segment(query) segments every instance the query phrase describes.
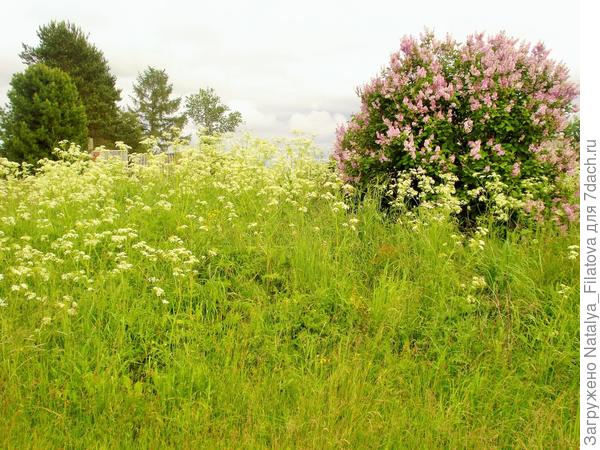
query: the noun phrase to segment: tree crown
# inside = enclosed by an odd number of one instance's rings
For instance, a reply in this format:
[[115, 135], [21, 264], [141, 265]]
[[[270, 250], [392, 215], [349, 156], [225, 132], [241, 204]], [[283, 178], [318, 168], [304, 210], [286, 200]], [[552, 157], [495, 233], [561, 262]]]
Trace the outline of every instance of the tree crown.
[[35, 163], [46, 156], [52, 158], [52, 150], [61, 140], [68, 140], [83, 145], [87, 137], [87, 117], [76, 87], [67, 73], [59, 69], [49, 67], [43, 64], [33, 64], [22, 73], [15, 74], [11, 81], [11, 88], [8, 93], [9, 106], [0, 119], [0, 135], [2, 142], [1, 153], [11, 160]]
[[213, 88], [209, 87], [205, 89], [199, 89], [198, 93], [191, 95], [186, 98], [186, 110], [188, 115], [197, 126], [201, 127], [203, 132], [209, 135], [232, 132], [242, 123], [242, 118], [241, 113], [234, 111], [230, 111], [229, 107], [223, 104]]
[[182, 99], [178, 97], [172, 97], [173, 87], [169, 82], [168, 75], [164, 69], [158, 69], [149, 67], [137, 76], [137, 80], [133, 88], [135, 93], [132, 97], [133, 107], [131, 111], [137, 115], [143, 127], [145, 133], [150, 136], [160, 137], [174, 127], [178, 128], [182, 128], [185, 123], [186, 119], [185, 115], [177, 114]]
[[20, 54], [22, 61], [27, 65], [42, 63], [50, 67], [59, 68], [68, 74], [76, 86], [85, 108], [89, 121], [88, 130], [90, 135], [99, 143], [107, 143], [112, 141], [114, 124], [118, 117], [117, 103], [120, 99], [120, 92], [116, 87], [116, 78], [112, 75], [107, 61], [102, 52], [94, 45], [89, 42], [89, 36], [75, 24], [65, 21], [53, 21], [48, 24], [41, 26], [37, 32], [39, 43], [36, 47], [23, 44], [23, 50]]

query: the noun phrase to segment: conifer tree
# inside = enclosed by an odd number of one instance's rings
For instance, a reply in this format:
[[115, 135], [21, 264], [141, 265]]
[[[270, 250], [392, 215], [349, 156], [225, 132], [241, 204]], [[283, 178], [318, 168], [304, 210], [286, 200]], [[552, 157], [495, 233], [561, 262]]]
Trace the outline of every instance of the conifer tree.
[[116, 78], [111, 73], [108, 63], [103, 54], [97, 47], [89, 42], [89, 37], [75, 24], [64, 21], [53, 21], [40, 27], [37, 33], [40, 43], [36, 46], [30, 46], [23, 44], [23, 50], [20, 55], [23, 62], [28, 65], [42, 63], [50, 67], [59, 68], [68, 74], [75, 84], [85, 108], [88, 119], [88, 135], [93, 138], [96, 145], [111, 144], [115, 138], [114, 134], [115, 123], [118, 119], [118, 110], [117, 103], [120, 99], [120, 92], [116, 87]]
[[79, 96], [76, 86], [67, 74], [61, 70], [41, 64], [35, 64], [27, 68], [24, 73], [15, 74], [10, 82], [11, 87], [7, 95], [9, 100], [8, 106], [0, 118], [0, 137], [1, 141], [0, 154], [11, 160], [19, 162], [37, 163], [41, 158], [53, 158], [52, 151], [61, 140], [68, 140], [84, 146], [87, 138], [87, 120], [84, 106]]
[[160, 70], [149, 66], [144, 72], [138, 75], [137, 81], [134, 85], [133, 107], [131, 110], [137, 115], [146, 135], [155, 137], [160, 139], [164, 134], [169, 132], [174, 127], [181, 129], [185, 125], [186, 117], [182, 114], [178, 114], [181, 98], [176, 97], [172, 97], [173, 87], [169, 81], [168, 76], [165, 70]]
[[119, 109], [118, 116], [118, 120], [115, 126], [114, 134], [117, 140], [121, 141], [131, 147], [131, 152], [139, 152], [143, 150], [140, 143], [144, 138], [144, 131], [140, 122], [136, 114], [131, 111]]

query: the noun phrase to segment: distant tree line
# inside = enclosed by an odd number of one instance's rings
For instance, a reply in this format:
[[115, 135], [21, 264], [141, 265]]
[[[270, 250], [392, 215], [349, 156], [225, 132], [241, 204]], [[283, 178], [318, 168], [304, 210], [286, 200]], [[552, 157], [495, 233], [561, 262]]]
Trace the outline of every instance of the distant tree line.
[[37, 32], [39, 42], [37, 46], [24, 45], [19, 57], [27, 67], [24, 72], [13, 75], [8, 94], [8, 103], [0, 112], [0, 155], [15, 161], [35, 163], [42, 158], [52, 158], [52, 150], [59, 141], [67, 139], [86, 147], [88, 138], [93, 138], [94, 145], [110, 146], [120, 140], [136, 151], [142, 151], [141, 142], [148, 137], [154, 137], [161, 145], [163, 136], [176, 128], [181, 130], [189, 119], [197, 126], [202, 134], [217, 134], [235, 131], [242, 121], [241, 113], [229, 110], [212, 88], [206, 88], [186, 97], [182, 111], [182, 98], [173, 96], [173, 87], [165, 70], [149, 67], [139, 74], [133, 86], [132, 106], [123, 108], [118, 105], [121, 100], [121, 92], [116, 86], [116, 80], [103, 53], [89, 41], [89, 37], [78, 25], [66, 21], [52, 22], [40, 27]]

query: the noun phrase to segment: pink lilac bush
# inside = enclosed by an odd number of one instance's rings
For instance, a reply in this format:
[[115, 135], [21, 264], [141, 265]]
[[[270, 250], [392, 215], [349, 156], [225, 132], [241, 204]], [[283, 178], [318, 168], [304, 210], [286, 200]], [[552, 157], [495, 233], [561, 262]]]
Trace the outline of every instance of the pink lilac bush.
[[[358, 91], [362, 109], [338, 130], [333, 158], [342, 177], [349, 183], [362, 186], [381, 176], [389, 180], [413, 170], [424, 171], [436, 184], [452, 179], [461, 205], [460, 214], [471, 219], [497, 207], [502, 210], [503, 219], [516, 212], [539, 218], [551, 211], [558, 220], [576, 218], [577, 207], [563, 178], [576, 172], [578, 167], [578, 151], [572, 140], [564, 138], [564, 131], [575, 109], [574, 101], [578, 95], [578, 87], [570, 81], [568, 69], [548, 57], [549, 52], [541, 43], [533, 46], [501, 34], [486, 36], [482, 33], [469, 36], [464, 44], [449, 38], [439, 40], [431, 33], [425, 33], [418, 39], [409, 36], [402, 39], [399, 51], [392, 54], [388, 65], [381, 73]], [[427, 200], [428, 193], [421, 193], [419, 201]]]

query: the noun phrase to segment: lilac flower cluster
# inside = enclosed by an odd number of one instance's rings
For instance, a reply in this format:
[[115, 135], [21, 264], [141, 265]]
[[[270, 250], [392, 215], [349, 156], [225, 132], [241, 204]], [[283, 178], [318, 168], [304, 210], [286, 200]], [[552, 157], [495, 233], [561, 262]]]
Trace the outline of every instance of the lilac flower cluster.
[[569, 218], [576, 207], [569, 204], [565, 192], [530, 192], [527, 188], [541, 185], [531, 180], [541, 174], [550, 186], [560, 177], [573, 174], [578, 166], [578, 151], [562, 134], [576, 108], [574, 102], [578, 95], [578, 87], [570, 81], [568, 68], [548, 58], [549, 51], [541, 44], [533, 46], [509, 37], [504, 32], [490, 37], [480, 33], [468, 37], [465, 43], [459, 43], [450, 38], [439, 40], [431, 33], [425, 33], [418, 39], [409, 36], [402, 39], [399, 51], [392, 54], [388, 65], [380, 74], [358, 90], [362, 109], [346, 124], [339, 127], [333, 156], [343, 180], [359, 185], [383, 174], [392, 177], [412, 169], [422, 169], [435, 180], [441, 180], [440, 174], [453, 173], [458, 180], [457, 195], [462, 198], [465, 210], [474, 207], [469, 192], [485, 186], [486, 174], [500, 180], [506, 186], [504, 194], [515, 201], [523, 212], [539, 201], [550, 209], [559, 207]]

